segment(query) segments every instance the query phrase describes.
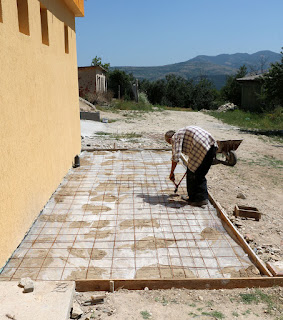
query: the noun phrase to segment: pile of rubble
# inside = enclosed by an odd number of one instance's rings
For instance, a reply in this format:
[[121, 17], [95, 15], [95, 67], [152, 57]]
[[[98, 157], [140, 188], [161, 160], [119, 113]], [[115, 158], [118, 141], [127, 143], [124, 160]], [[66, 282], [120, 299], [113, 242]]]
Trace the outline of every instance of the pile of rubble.
[[229, 102], [230, 103], [227, 103], [223, 105], [220, 106], [217, 110], [217, 112], [224, 112], [234, 110], [238, 107], [234, 104]]
[[110, 304], [110, 300], [106, 297], [111, 293], [105, 292], [101, 293], [99, 292], [93, 293], [89, 292], [81, 293], [76, 292], [75, 298], [73, 302], [73, 306], [71, 310], [70, 319], [78, 319], [85, 320], [96, 319], [100, 319], [104, 316], [110, 316], [114, 314], [117, 310]]

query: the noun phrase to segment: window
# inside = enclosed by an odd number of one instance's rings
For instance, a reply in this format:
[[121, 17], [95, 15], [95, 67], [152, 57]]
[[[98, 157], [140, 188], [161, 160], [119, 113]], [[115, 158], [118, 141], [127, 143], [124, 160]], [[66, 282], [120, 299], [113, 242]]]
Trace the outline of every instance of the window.
[[27, 35], [30, 35], [29, 26], [28, 7], [28, 5], [27, 0], [17, 0], [18, 17], [19, 29], [20, 32]]
[[2, 13], [2, 7], [1, 0], [0, 1], [0, 22], [3, 22]]
[[48, 20], [47, 9], [45, 8], [41, 5], [40, 9], [41, 25], [42, 39], [42, 43], [46, 45], [49, 45], [49, 39], [48, 24]]
[[68, 26], [66, 25], [64, 25], [64, 29], [65, 45], [65, 53], [69, 54], [67, 53], [69, 53], [69, 43], [68, 30]]

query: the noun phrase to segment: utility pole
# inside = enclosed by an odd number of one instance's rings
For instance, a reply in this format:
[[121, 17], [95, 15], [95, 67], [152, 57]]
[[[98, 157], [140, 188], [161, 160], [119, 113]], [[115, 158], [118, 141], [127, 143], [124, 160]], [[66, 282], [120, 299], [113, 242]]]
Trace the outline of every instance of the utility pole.
[[135, 97], [136, 95], [136, 101], [137, 103], [139, 99], [138, 96], [138, 81], [136, 78], [136, 83], [135, 88], [136, 92]]

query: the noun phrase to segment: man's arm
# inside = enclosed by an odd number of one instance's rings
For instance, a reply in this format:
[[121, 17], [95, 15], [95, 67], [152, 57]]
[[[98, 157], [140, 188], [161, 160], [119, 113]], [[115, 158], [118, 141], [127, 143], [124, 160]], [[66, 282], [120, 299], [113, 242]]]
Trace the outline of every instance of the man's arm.
[[169, 179], [174, 182], [175, 180], [175, 178], [174, 171], [177, 165], [177, 162], [173, 161], [172, 160], [171, 167], [171, 173], [170, 171]]

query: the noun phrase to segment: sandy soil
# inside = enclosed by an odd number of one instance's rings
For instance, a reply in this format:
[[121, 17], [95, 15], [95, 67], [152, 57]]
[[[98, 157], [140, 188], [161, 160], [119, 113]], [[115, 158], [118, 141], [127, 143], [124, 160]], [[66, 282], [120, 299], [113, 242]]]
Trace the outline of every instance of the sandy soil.
[[[230, 167], [219, 164], [212, 167], [207, 176], [209, 189], [213, 196], [221, 205], [242, 234], [263, 261], [283, 261], [283, 225], [282, 221], [283, 203], [282, 181], [283, 145], [265, 136], [257, 136], [241, 132], [238, 128], [227, 125], [202, 112], [165, 111], [161, 112], [144, 113], [123, 111], [118, 113], [101, 112], [101, 118], [107, 118], [109, 122], [103, 128], [103, 133], [82, 138], [82, 149], [103, 148], [166, 148], [171, 147], [164, 142], [163, 136], [168, 129], [178, 129], [188, 125], [197, 125], [208, 131], [218, 140], [244, 139], [237, 151], [238, 161], [235, 167]], [[125, 293], [115, 293], [111, 298], [116, 309], [111, 319], [146, 319], [146, 315], [139, 314], [139, 310], [145, 309], [149, 312], [152, 304], [148, 304], [148, 299], [153, 299], [152, 314], [148, 319], [170, 319], [176, 316], [182, 319], [192, 319], [193, 315], [187, 315], [191, 312], [199, 315], [197, 319], [209, 319], [209, 315], [203, 315], [185, 303], [168, 303], [165, 307], [161, 302], [156, 302], [156, 297], [166, 295], [168, 301], [173, 301], [176, 294], [184, 294], [193, 295], [192, 301], [196, 300], [195, 295], [203, 297], [203, 301], [197, 301], [201, 308], [213, 298], [217, 308], [211, 307], [222, 312], [227, 306], [226, 300], [235, 295], [239, 295], [239, 291], [231, 291], [227, 294], [222, 292], [211, 294], [211, 292], [192, 292], [175, 290], [163, 292]], [[264, 312], [264, 308], [257, 308], [243, 316], [244, 310], [251, 309], [251, 305], [247, 306], [239, 303], [235, 309], [235, 303], [231, 301], [231, 309], [226, 315], [226, 319], [277, 319]], [[255, 207], [262, 213], [261, 221], [239, 218], [235, 219], [233, 211], [236, 204], [241, 205]], [[129, 299], [135, 299], [139, 306], [131, 314], [133, 305]], [[160, 304], [160, 311], [154, 311], [158, 303]], [[179, 314], [181, 304], [184, 315]], [[238, 317], [232, 315], [233, 310], [238, 313]], [[166, 316], [166, 312], [172, 312], [172, 316]], [[119, 317], [120, 313], [125, 317]], [[255, 313], [259, 314], [258, 318]]]
[[81, 319], [135, 320], [144, 319], [161, 320], [182, 319], [199, 319], [203, 320], [218, 319], [258, 320], [273, 319], [282, 320], [283, 288], [267, 288], [265, 289], [245, 289], [223, 290], [213, 290], [209, 291], [199, 290], [175, 289], [165, 290], [146, 290], [134, 291], [120, 290], [113, 293], [106, 293], [106, 296], [102, 303], [90, 304], [91, 296], [97, 296], [105, 293], [104, 292], [98, 292], [76, 293], [75, 300], [75, 305], [80, 305], [80, 309], [84, 312]]

